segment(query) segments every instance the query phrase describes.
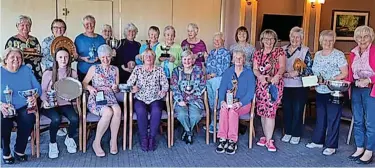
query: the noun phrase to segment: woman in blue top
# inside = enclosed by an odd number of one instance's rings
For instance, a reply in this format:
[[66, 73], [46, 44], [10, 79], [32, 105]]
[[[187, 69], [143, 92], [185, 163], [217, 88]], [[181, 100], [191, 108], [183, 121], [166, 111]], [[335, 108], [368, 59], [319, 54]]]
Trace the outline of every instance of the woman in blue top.
[[159, 43], [158, 39], [159, 39], [160, 32], [159, 28], [155, 26], [151, 26], [148, 31], [148, 40], [149, 44], [147, 43], [143, 44], [140, 48], [139, 51], [139, 55], [136, 56], [136, 65], [142, 65], [143, 63], [143, 57], [142, 59], [141, 55], [147, 48], [151, 48], [155, 53], [156, 49], [156, 48]]
[[[216, 90], [219, 88], [221, 79], [222, 79], [222, 75], [226, 69], [230, 66], [231, 55], [230, 51], [224, 48], [224, 35], [222, 32], [218, 32], [214, 34], [213, 43], [215, 48], [209, 52], [208, 56], [205, 63], [206, 65], [206, 83], [208, 95], [210, 110], [212, 112], [214, 108], [214, 103], [216, 95]], [[209, 130], [211, 134], [212, 132], [213, 134], [214, 128], [212, 120], [211, 121], [210, 127]], [[211, 119], [213, 118], [213, 113], [211, 113]]]
[[227, 69], [224, 73], [220, 84], [219, 93], [219, 102], [221, 106], [220, 111], [220, 117], [219, 124], [220, 126], [217, 137], [220, 138], [219, 143], [216, 149], [216, 152], [219, 153], [235, 154], [237, 147], [238, 134], [239, 116], [250, 112], [251, 102], [254, 97], [256, 83], [255, 82], [255, 77], [252, 70], [244, 67], [246, 58], [244, 51], [233, 51], [233, 60], [234, 66]]
[[[33, 106], [37, 106], [37, 96], [41, 94], [41, 87], [35, 76], [30, 68], [23, 64], [23, 55], [20, 49], [9, 47], [5, 51], [1, 58], [1, 100], [0, 104], [1, 116], [1, 136], [3, 152], [2, 151], [3, 157], [2, 158], [4, 164], [14, 164], [14, 159], [11, 154], [10, 147], [10, 140], [13, 127], [13, 122], [17, 121], [17, 135], [14, 153], [15, 159], [22, 161], [27, 161], [27, 155], [24, 153], [27, 145], [28, 139], [32, 131], [35, 120], [35, 115], [27, 112], [27, 101]], [[18, 95], [18, 91], [23, 91], [36, 88], [38, 90], [37, 94], [26, 99], [22, 96]], [[10, 118], [9, 117], [8, 109], [13, 107], [15, 109], [17, 116]], [[4, 92], [6, 89], [11, 90], [11, 102], [7, 101]]]
[[78, 71], [78, 77], [81, 82], [84, 78], [88, 71], [91, 66], [91, 65], [98, 64], [98, 57], [97, 50], [100, 45], [105, 44], [105, 40], [101, 35], [94, 33], [95, 28], [95, 24], [96, 22], [94, 17], [90, 15], [88, 15], [83, 18], [83, 24], [85, 31], [86, 32], [82, 33], [76, 37], [75, 42], [74, 42], [77, 50], [78, 58], [78, 63], [77, 67]]

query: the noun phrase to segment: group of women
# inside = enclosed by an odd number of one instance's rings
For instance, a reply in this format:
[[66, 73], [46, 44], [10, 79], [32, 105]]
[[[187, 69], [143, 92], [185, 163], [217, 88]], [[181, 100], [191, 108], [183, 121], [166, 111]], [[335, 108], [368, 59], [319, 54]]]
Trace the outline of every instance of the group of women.
[[[65, 141], [68, 153], [76, 153], [76, 144], [74, 139], [79, 121], [71, 102], [58, 98], [56, 107], [49, 107], [47, 95], [53, 88], [55, 82], [66, 77], [78, 78], [89, 93], [87, 108], [91, 113], [100, 116], [94, 141], [92, 145], [93, 150], [99, 158], [106, 155], [101, 146], [101, 139], [109, 126], [111, 131], [110, 154], [118, 154], [117, 137], [121, 119], [121, 109], [118, 102], [119, 83], [126, 83], [132, 86], [131, 91], [134, 95], [134, 105], [138, 123], [138, 128], [141, 150], [152, 151], [158, 147], [156, 139], [162, 113], [164, 99], [168, 91], [172, 90], [175, 113], [183, 128], [181, 139], [188, 143], [193, 143], [194, 128], [201, 119], [204, 106], [202, 95], [207, 90], [210, 112], [216, 108], [221, 109], [217, 136], [219, 142], [215, 151], [219, 153], [235, 154], [238, 140], [239, 116], [249, 113], [254, 98], [257, 113], [260, 117], [264, 136], [260, 137], [257, 145], [266, 147], [268, 151], [273, 152], [277, 150], [273, 140], [276, 112], [282, 103], [285, 134], [280, 141], [292, 144], [299, 144], [303, 131], [302, 118], [304, 105], [307, 101], [308, 88], [303, 87], [301, 77], [312, 75], [320, 76], [326, 80], [346, 80], [351, 82], [351, 99], [354, 118], [354, 132], [357, 150], [348, 158], [359, 163], [370, 163], [375, 149], [375, 117], [371, 109], [375, 107], [375, 47], [372, 43], [375, 37], [373, 29], [367, 26], [359, 26], [354, 33], [354, 38], [358, 45], [351, 51], [349, 63], [346, 59], [344, 53], [334, 48], [336, 34], [330, 30], [321, 31], [319, 39], [322, 50], [315, 53], [314, 58], [308, 48], [302, 44], [304, 32], [301, 28], [295, 27], [289, 32], [290, 44], [279, 48], [276, 44], [278, 40], [275, 30], [266, 29], [260, 35], [260, 49], [256, 49], [248, 43], [249, 33], [245, 27], [238, 27], [235, 36], [236, 43], [231, 46], [229, 50], [224, 47], [224, 34], [220, 32], [214, 34], [213, 39], [214, 50], [208, 51], [205, 42], [197, 37], [200, 28], [193, 22], [187, 26], [188, 37], [180, 44], [175, 42], [176, 31], [173, 26], [166, 26], [163, 31], [164, 41], [159, 42], [160, 29], [154, 25], [149, 28], [147, 43], [142, 45], [135, 40], [138, 30], [133, 23], [126, 24], [124, 32], [126, 38], [121, 40], [121, 46], [115, 51], [105, 43], [112, 38], [111, 26], [105, 24], [102, 29], [102, 35], [95, 33], [95, 18], [88, 14], [82, 21], [85, 32], [77, 36], [74, 42], [78, 59], [77, 71], [71, 68], [72, 58], [66, 48], [58, 48], [53, 56], [50, 52], [50, 45], [55, 38], [64, 35], [67, 26], [63, 20], [55, 19], [51, 25], [52, 36], [45, 38], [41, 46], [36, 38], [29, 35], [32, 22], [28, 16], [20, 16], [17, 24], [18, 34], [10, 38], [6, 44], [6, 49], [1, 58], [1, 89], [9, 88], [14, 92], [37, 88], [38, 93], [26, 98], [13, 94], [11, 103], [5, 99], [5, 92], [1, 91], [1, 106], [3, 162], [11, 165], [15, 160], [26, 161], [25, 148], [36, 118], [26, 110], [27, 104], [41, 107], [41, 113], [51, 119], [49, 153], [49, 158], [57, 158], [59, 153], [56, 141], [56, 135], [63, 114], [69, 121], [69, 129]], [[315, 87], [317, 119], [311, 143], [306, 144], [307, 148], [324, 148], [323, 155], [332, 155], [337, 151], [342, 105], [330, 102], [330, 91], [324, 82]], [[10, 137], [14, 120], [18, 123], [16, 144], [13, 158], [10, 149]], [[298, 59], [306, 63], [306, 68], [301, 71], [293, 69], [293, 64]], [[9, 107], [14, 107], [18, 115], [12, 118], [7, 117]], [[41, 52], [42, 57], [31, 56], [28, 52]], [[214, 132], [213, 120], [206, 128]], [[101, 101], [96, 100], [99, 94], [103, 95]], [[216, 95], [219, 104], [215, 107]]]

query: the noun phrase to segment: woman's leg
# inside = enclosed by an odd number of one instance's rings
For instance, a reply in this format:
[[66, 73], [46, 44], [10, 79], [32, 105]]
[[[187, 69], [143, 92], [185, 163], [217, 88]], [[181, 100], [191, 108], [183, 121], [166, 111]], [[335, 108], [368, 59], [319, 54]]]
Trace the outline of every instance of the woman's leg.
[[71, 138], [73, 138], [77, 132], [78, 127], [79, 123], [79, 118], [77, 113], [72, 105], [67, 105], [65, 106], [60, 106], [59, 108], [59, 112], [61, 112], [69, 121], [68, 137]]
[[370, 89], [369, 89], [365, 92], [368, 92], [362, 97], [364, 97], [366, 102], [365, 107], [366, 132], [367, 142], [366, 146], [366, 150], [364, 154], [360, 159], [360, 160], [365, 161], [369, 160], [373, 155], [373, 151], [375, 151], [375, 115], [374, 111], [375, 107], [375, 98], [370, 96]]
[[354, 121], [353, 127], [354, 131], [354, 135], [355, 143], [357, 148], [355, 153], [351, 156], [357, 156], [361, 155], [364, 151], [365, 143], [365, 114], [364, 110], [365, 110], [364, 104], [365, 104], [364, 100], [362, 98], [362, 89], [352, 86], [352, 94], [351, 96], [352, 110]]
[[51, 121], [49, 128], [50, 138], [50, 143], [56, 143], [56, 138], [57, 132], [61, 123], [61, 116], [58, 112], [57, 109], [60, 107], [54, 107], [56, 108], [46, 109], [42, 109], [42, 114], [49, 118]]
[[250, 103], [247, 105], [243, 106], [237, 110], [230, 109], [228, 114], [229, 114], [228, 132], [228, 139], [233, 140], [231, 141], [237, 142], [238, 140], [238, 130], [239, 116], [243, 115], [250, 112], [251, 103]]
[[315, 129], [314, 129], [312, 138], [312, 142], [316, 144], [320, 144], [323, 145], [325, 141], [327, 124], [327, 104], [329, 100], [329, 94], [321, 94], [317, 93], [316, 96], [316, 113], [317, 113]]
[[158, 131], [162, 114], [162, 101], [160, 100], [156, 100], [150, 104], [150, 111], [151, 115], [150, 120], [150, 134], [151, 138], [155, 138], [158, 133]]
[[294, 98], [294, 88], [291, 88], [285, 87], [283, 93], [282, 105], [283, 111], [283, 120], [285, 131], [285, 135], [292, 135], [293, 125], [292, 126], [293, 119], [292, 121], [293, 115], [293, 107], [295, 99]]
[[103, 150], [101, 146], [101, 140], [105, 132], [108, 128], [112, 117], [113, 116], [113, 112], [111, 108], [107, 106], [106, 106], [101, 109], [102, 111], [102, 115], [97, 125], [97, 128], [95, 138], [93, 144], [93, 148], [96, 155], [100, 157], [105, 156], [105, 152]]
[[267, 141], [271, 140], [273, 135], [275, 124], [275, 118], [264, 118], [264, 126], [265, 130], [264, 128], [265, 132], [264, 133]]
[[293, 107], [293, 112], [291, 120], [291, 129], [292, 127], [291, 135], [294, 137], [300, 137], [302, 136], [303, 124], [303, 117], [304, 107], [306, 103], [308, 94], [307, 90], [308, 89], [300, 87], [302, 88], [295, 88], [295, 92], [294, 93], [295, 95]]
[[329, 102], [327, 105], [327, 113], [326, 111], [327, 117], [327, 135], [325, 146], [328, 148], [338, 148], [339, 132], [341, 118], [342, 112], [342, 105], [336, 104]]
[[229, 125], [228, 127], [229, 123], [229, 109], [221, 108], [220, 111], [219, 128], [217, 136], [218, 138], [227, 139], [228, 139]]
[[1, 112], [1, 133], [2, 147], [3, 151], [2, 152], [4, 158], [4, 156], [6, 157], [11, 155], [10, 145], [11, 131], [12, 131], [14, 118], [2, 118], [4, 117]]
[[202, 116], [202, 109], [200, 109], [197, 105], [193, 104], [191, 104], [187, 107], [189, 107], [189, 110], [190, 130], [193, 131], [194, 126], [201, 120]]
[[19, 155], [23, 155], [25, 151], [28, 142], [28, 138], [31, 134], [35, 121], [35, 115], [33, 114], [28, 114], [26, 108], [27, 107], [24, 107], [18, 110], [17, 109], [17, 114], [18, 114], [16, 118], [17, 124], [17, 135], [15, 147], [15, 152]]
[[135, 111], [137, 116], [138, 131], [141, 139], [147, 137], [148, 118], [148, 116], [147, 108], [146, 104], [142, 101], [135, 99], [134, 106]]
[[186, 106], [179, 106], [177, 103], [175, 107], [175, 111], [177, 114], [177, 118], [183, 127], [185, 132], [191, 131], [190, 126], [188, 110], [188, 107]]
[[110, 126], [111, 132], [110, 148], [110, 152], [113, 154], [117, 153], [118, 149], [117, 147], [117, 143], [118, 133], [121, 121], [121, 109], [119, 105], [117, 104], [112, 106], [113, 114], [113, 115]]

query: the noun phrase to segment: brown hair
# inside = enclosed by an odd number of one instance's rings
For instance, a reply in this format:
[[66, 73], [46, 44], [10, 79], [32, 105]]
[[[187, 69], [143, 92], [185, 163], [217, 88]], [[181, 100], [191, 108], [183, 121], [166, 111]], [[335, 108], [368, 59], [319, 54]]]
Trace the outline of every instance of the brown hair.
[[72, 73], [71, 62], [72, 64], [72, 58], [69, 54], [69, 53], [68, 49], [64, 48], [58, 48], [55, 53], [54, 62], [52, 69], [52, 73], [51, 88], [54, 89], [54, 85], [56, 81], [57, 82], [59, 78], [58, 77], [58, 72], [59, 66], [56, 60], [57, 54], [58, 52], [63, 51], [67, 52], [69, 56], [68, 61], [67, 67], [66, 70], [67, 77], [71, 77]]
[[56, 23], [62, 23], [63, 24], [65, 29], [64, 32], [65, 33], [67, 29], [66, 22], [65, 24], [64, 20], [60, 19], [54, 19], [51, 24], [51, 32], [53, 29], [53, 25]]
[[235, 41], [238, 42], [239, 42], [238, 36], [239, 32], [245, 32], [247, 36], [246, 37], [246, 42], [248, 42], [249, 38], [249, 33], [246, 27], [242, 26], [238, 28], [237, 29], [235, 35]]

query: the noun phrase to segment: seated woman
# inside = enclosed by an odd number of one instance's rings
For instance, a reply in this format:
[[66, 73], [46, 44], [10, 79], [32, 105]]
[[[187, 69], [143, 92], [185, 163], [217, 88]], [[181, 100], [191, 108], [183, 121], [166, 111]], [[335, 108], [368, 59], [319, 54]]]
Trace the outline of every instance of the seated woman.
[[[28, 142], [28, 138], [32, 132], [35, 121], [35, 115], [27, 112], [27, 101], [33, 106], [37, 106], [37, 95], [41, 95], [41, 87], [31, 69], [25, 65], [23, 65], [23, 55], [20, 49], [11, 47], [8, 47], [1, 57], [1, 100], [0, 104], [1, 116], [1, 133], [3, 161], [4, 164], [13, 164], [16, 159], [20, 161], [27, 161], [27, 155], [24, 153]], [[11, 134], [13, 127], [13, 122], [17, 121], [17, 136], [14, 151], [15, 160], [11, 155], [10, 142]], [[24, 91], [30, 89], [36, 89], [39, 91], [36, 95], [28, 97], [27, 99], [18, 95], [18, 91]], [[17, 116], [10, 118], [8, 111], [10, 108], [14, 108]], [[4, 94], [4, 90], [8, 88], [13, 93], [10, 98]], [[19, 82], [21, 78], [23, 82]]]
[[42, 114], [46, 116], [51, 119], [50, 128], [49, 132], [50, 136], [49, 152], [48, 154], [49, 158], [57, 158], [59, 153], [56, 141], [56, 137], [59, 126], [61, 122], [61, 116], [64, 115], [69, 121], [69, 127], [68, 134], [65, 140], [65, 144], [69, 153], [76, 153], [77, 146], [73, 138], [76, 132], [78, 125], [79, 119], [77, 114], [71, 102], [64, 100], [57, 96], [57, 104], [55, 107], [51, 107], [48, 101], [48, 92], [55, 89], [53, 87], [58, 80], [68, 77], [72, 77], [78, 80], [77, 72], [71, 68], [72, 57], [69, 54], [68, 50], [64, 48], [58, 48], [56, 52], [53, 64], [52, 70], [48, 70], [43, 73], [42, 82], [42, 91], [41, 100], [43, 101], [42, 106], [43, 107]]
[[175, 104], [175, 111], [177, 114], [177, 118], [181, 123], [184, 128], [181, 139], [190, 144], [193, 142], [193, 129], [196, 124], [201, 120], [201, 113], [204, 106], [202, 98], [202, 94], [205, 89], [205, 83], [204, 76], [203, 72], [199, 66], [194, 66], [194, 56], [192, 51], [187, 50], [182, 53], [182, 65], [174, 69], [171, 80], [171, 89], [173, 92], [173, 97]]
[[[233, 59], [234, 65], [229, 68], [224, 72], [223, 77], [220, 84], [219, 93], [219, 101], [221, 106], [220, 113], [219, 125], [219, 129], [217, 137], [220, 138], [219, 143], [216, 149], [216, 152], [219, 153], [235, 154], [237, 147], [238, 136], [239, 116], [244, 114], [249, 113], [251, 106], [251, 102], [254, 97], [255, 87], [255, 78], [251, 69], [245, 68], [246, 54], [242, 51], [233, 51]], [[233, 97], [229, 97], [230, 94]]]
[[[134, 93], [134, 108], [137, 115], [138, 125], [139, 132], [141, 140], [141, 149], [144, 151], [154, 151], [156, 148], [156, 142], [155, 138], [157, 134], [161, 118], [163, 105], [162, 100], [165, 96], [168, 90], [169, 86], [168, 81], [162, 68], [158, 66], [154, 65], [155, 59], [155, 53], [150, 49], [145, 49], [147, 50], [141, 54], [144, 59], [144, 65], [136, 66], [128, 80], [127, 83], [132, 86], [132, 93]], [[150, 121], [150, 136], [148, 136], [148, 110], [151, 114]]]
[[[90, 112], [101, 117], [98, 123], [95, 138], [93, 144], [93, 149], [97, 157], [104, 157], [105, 153], [101, 146], [101, 140], [109, 125], [110, 125], [111, 138], [110, 143], [110, 153], [114, 155], [118, 152], [117, 144], [117, 140], [118, 132], [121, 120], [121, 109], [117, 101], [116, 102], [115, 92], [118, 92], [119, 76], [119, 71], [117, 67], [110, 65], [112, 54], [112, 50], [110, 46], [103, 44], [98, 49], [98, 55], [101, 63], [91, 66], [86, 76], [83, 81], [83, 85], [90, 93], [87, 106]], [[88, 85], [91, 80], [92, 85]]]

